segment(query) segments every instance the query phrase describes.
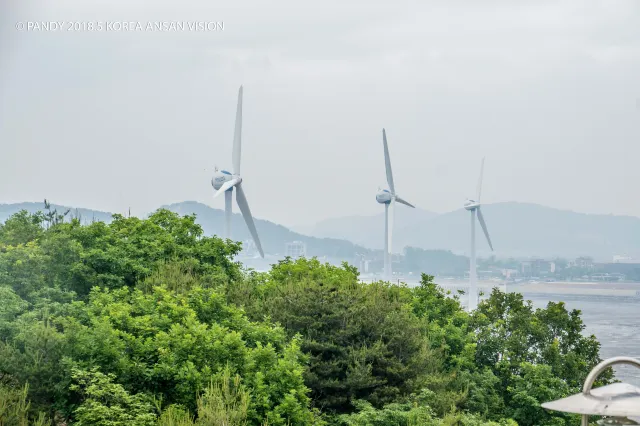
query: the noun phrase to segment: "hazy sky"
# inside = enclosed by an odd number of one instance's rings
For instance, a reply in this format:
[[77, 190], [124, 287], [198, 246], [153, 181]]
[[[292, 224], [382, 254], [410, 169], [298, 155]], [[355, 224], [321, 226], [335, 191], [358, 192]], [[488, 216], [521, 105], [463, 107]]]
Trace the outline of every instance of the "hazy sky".
[[[387, 130], [396, 187], [401, 196], [424, 209], [440, 212], [457, 209], [474, 193], [482, 155], [486, 157], [483, 202], [522, 201], [585, 212], [640, 215], [640, 38], [640, 1], [350, 1], [325, 0], [321, 2], [271, 1], [30, 1], [0, 2], [0, 202], [39, 201], [46, 197], [56, 203], [119, 212], [145, 213], [163, 204], [192, 199], [222, 208], [223, 196], [213, 202], [210, 181], [214, 166], [230, 167], [237, 89], [244, 84], [243, 179], [253, 215], [287, 225], [310, 223], [330, 216], [379, 213], [384, 210], [374, 199], [378, 187], [385, 184], [381, 129]], [[183, 21], [224, 22], [224, 29], [216, 31], [18, 31], [15, 23], [32, 21], [127, 22]]]

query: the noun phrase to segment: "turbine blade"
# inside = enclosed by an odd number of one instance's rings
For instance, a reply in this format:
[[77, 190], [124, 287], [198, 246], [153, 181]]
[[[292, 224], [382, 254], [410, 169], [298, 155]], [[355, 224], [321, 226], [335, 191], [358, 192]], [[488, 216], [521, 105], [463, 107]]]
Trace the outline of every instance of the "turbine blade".
[[232, 179], [224, 183], [221, 187], [215, 194], [213, 198], [214, 198], [228, 190], [238, 183], [239, 179], [235, 178]]
[[388, 146], [385, 129], [383, 129], [383, 144], [384, 148], [385, 162], [387, 182], [390, 190], [392, 194], [395, 194], [395, 190], [389, 153]]
[[487, 228], [486, 224], [483, 217], [480, 206], [477, 209], [477, 213], [478, 219], [485, 235], [488, 243], [492, 251], [493, 251], [493, 249], [489, 234]]
[[243, 90], [243, 86], [240, 86], [238, 94], [238, 98], [236, 116], [234, 135], [233, 148], [232, 158], [233, 166], [233, 170], [234, 174], [240, 174], [241, 154], [241, 144], [242, 122], [242, 112]]
[[483, 175], [484, 167], [484, 163], [485, 159], [483, 156], [481, 163], [481, 169], [478, 183], [477, 190], [477, 202], [479, 203], [480, 201], [482, 185]]
[[264, 254], [254, 222], [251, 213], [246, 197], [242, 188], [242, 184], [241, 183], [236, 186], [236, 201], [244, 219], [252, 236], [257, 248], [260, 253], [261, 257], [264, 258]]
[[410, 208], [415, 208], [415, 206], [403, 199], [397, 196], [395, 198], [397, 202], [398, 202], [407, 206], [412, 207]]
[[388, 221], [389, 219], [388, 228], [388, 253], [391, 254], [392, 252], [392, 238], [394, 223], [394, 210], [395, 202], [394, 198], [392, 198], [390, 203], [389, 204], [389, 210]]

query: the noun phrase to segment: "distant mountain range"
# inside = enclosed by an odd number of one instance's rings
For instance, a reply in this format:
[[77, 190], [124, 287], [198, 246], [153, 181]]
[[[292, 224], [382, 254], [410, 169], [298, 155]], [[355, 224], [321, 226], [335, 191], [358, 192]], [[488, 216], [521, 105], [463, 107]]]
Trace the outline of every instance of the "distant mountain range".
[[[605, 261], [611, 260], [613, 255], [624, 254], [640, 259], [640, 217], [584, 214], [525, 203], [508, 202], [485, 205], [482, 208], [497, 256], [527, 257], [531, 256], [548, 257], [558, 256], [571, 258], [586, 255]], [[469, 253], [470, 213], [462, 209], [442, 214], [436, 214], [416, 209], [413, 217], [401, 218], [410, 209], [396, 208], [396, 226], [393, 236], [394, 251], [406, 246], [411, 246], [426, 249], [444, 249], [459, 253]], [[370, 248], [382, 249], [384, 238], [384, 213], [374, 216], [336, 218], [320, 222], [310, 231], [310, 235], [349, 239]], [[485, 256], [492, 255], [482, 233], [478, 228], [476, 238], [479, 255]]]
[[[296, 231], [309, 235], [325, 237], [345, 239], [366, 247], [379, 249], [383, 249], [384, 237], [385, 212], [379, 214], [370, 216], [353, 216], [334, 218], [324, 220], [314, 225], [297, 227]], [[419, 225], [425, 221], [438, 216], [438, 214], [417, 208], [413, 209], [402, 206], [398, 206], [395, 210], [394, 215], [394, 234], [397, 234], [401, 230]], [[392, 245], [397, 248], [405, 247], [394, 244]]]
[[[482, 208], [497, 256], [502, 257], [552, 257], [557, 256], [571, 258], [581, 256], [591, 256], [600, 261], [610, 261], [613, 255], [623, 254], [640, 259], [640, 217], [585, 214], [555, 209], [534, 204], [508, 202], [484, 205]], [[308, 256], [326, 256], [330, 258], [352, 261], [356, 253], [368, 253], [372, 250], [381, 250], [384, 239], [384, 213], [372, 216], [356, 216], [328, 219], [306, 229], [310, 235], [305, 235], [269, 221], [256, 219], [256, 225], [266, 253], [283, 256], [286, 242], [299, 241], [306, 243]], [[469, 213], [462, 209], [442, 214], [416, 209], [397, 208], [393, 238], [394, 251], [399, 252], [406, 246], [422, 248], [451, 250], [455, 253], [467, 253], [469, 244]], [[223, 210], [211, 208], [201, 203], [187, 201], [170, 205], [162, 206], [181, 215], [195, 213], [206, 235], [221, 234], [223, 230]], [[0, 204], [0, 222], [22, 209], [34, 212], [43, 209], [43, 203], [18, 203], [14, 204]], [[70, 214], [79, 215], [83, 221], [99, 220], [109, 222], [111, 218], [111, 213], [73, 207]], [[250, 240], [250, 235], [240, 214], [235, 213], [232, 219], [233, 239], [241, 241]], [[492, 255], [479, 228], [477, 234], [478, 255], [485, 256]], [[65, 208], [58, 205], [51, 205], [62, 212]]]
[[[307, 256], [326, 256], [332, 258], [352, 259], [356, 253], [366, 253], [370, 250], [346, 240], [326, 237], [313, 237], [294, 232], [283, 226], [269, 221], [254, 218], [261, 242], [266, 253], [283, 255], [285, 248], [285, 244], [294, 241], [299, 241], [306, 243]], [[222, 235], [224, 230], [224, 211], [220, 209], [214, 209], [198, 202], [189, 201], [162, 206], [181, 215], [196, 214], [198, 223], [202, 226], [206, 235]], [[232, 217], [232, 239], [239, 241], [251, 240], [251, 236], [242, 215], [235, 212]]]
[[[82, 223], [89, 223], [94, 220], [109, 223], [112, 219], [112, 213], [82, 208], [76, 208], [68, 207], [56, 204], [50, 204], [50, 209], [58, 211], [58, 213], [62, 214], [69, 208], [69, 214], [80, 219]], [[44, 202], [21, 202], [23, 203], [4, 204], [0, 204], [0, 223], [3, 223], [12, 215], [22, 210], [25, 210], [31, 213], [34, 213], [38, 211], [44, 211]]]
[[[371, 250], [342, 239], [306, 236], [292, 231], [280, 225], [264, 220], [254, 218], [263, 247], [266, 253], [283, 257], [286, 243], [294, 241], [300, 241], [306, 244], [307, 255], [352, 261], [357, 253], [367, 253]], [[214, 209], [198, 202], [189, 201], [162, 206], [181, 215], [193, 214], [197, 216], [196, 222], [201, 225], [206, 235], [222, 235], [224, 223], [224, 210]], [[44, 203], [26, 202], [11, 204], [0, 204], [0, 223], [4, 222], [7, 218], [23, 209], [33, 213], [44, 210]], [[83, 223], [89, 223], [93, 220], [102, 221], [109, 223], [112, 219], [111, 213], [81, 208], [71, 208], [70, 215], [79, 216]], [[234, 213], [232, 217], [232, 238], [237, 241], [243, 241], [252, 239], [242, 216], [238, 213]], [[51, 209], [57, 209], [60, 214], [70, 207], [55, 204], [51, 204]]]

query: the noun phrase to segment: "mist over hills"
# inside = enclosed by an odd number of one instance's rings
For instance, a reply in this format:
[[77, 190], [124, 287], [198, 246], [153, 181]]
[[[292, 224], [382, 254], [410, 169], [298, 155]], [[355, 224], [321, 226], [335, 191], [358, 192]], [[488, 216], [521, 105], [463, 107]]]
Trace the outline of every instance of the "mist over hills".
[[[497, 256], [528, 257], [532, 256], [547, 257], [559, 256], [563, 257], [592, 256], [598, 260], [609, 261], [614, 254], [625, 254], [640, 258], [640, 218], [625, 216], [584, 214], [527, 203], [506, 202], [483, 205], [482, 208]], [[465, 253], [469, 252], [470, 213], [462, 209], [438, 215], [417, 211], [415, 220], [402, 225], [397, 219], [393, 239], [394, 252], [407, 245], [427, 249], [442, 249]], [[311, 234], [315, 236], [329, 235], [356, 241], [370, 248], [381, 248], [383, 244], [384, 213], [364, 219], [353, 217], [337, 218], [318, 223]], [[477, 225], [477, 247], [479, 256], [490, 256], [491, 252], [480, 229]], [[396, 210], [398, 218], [404, 209], [400, 206]]]
[[[622, 253], [640, 259], [640, 217], [585, 214], [551, 208], [535, 204], [508, 202], [485, 205], [482, 207], [497, 257], [566, 257], [591, 256], [600, 261], [610, 261], [613, 255]], [[266, 253], [284, 255], [285, 243], [299, 240], [307, 244], [307, 256], [324, 256], [351, 261], [355, 255], [381, 249], [384, 241], [384, 212], [371, 216], [356, 216], [328, 219], [308, 228], [310, 235], [305, 235], [278, 224], [255, 218], [256, 226]], [[456, 253], [468, 253], [469, 239], [469, 213], [462, 209], [442, 214], [397, 206], [393, 241], [394, 252], [399, 252], [406, 246], [432, 250], [450, 250]], [[181, 215], [195, 213], [206, 235], [222, 235], [225, 212], [197, 202], [188, 201], [162, 206]], [[0, 223], [22, 209], [32, 212], [45, 209], [43, 203], [29, 202], [12, 204], [0, 204]], [[111, 221], [111, 213], [82, 208], [72, 208], [70, 214], [79, 215], [85, 224], [92, 220]], [[251, 238], [242, 216], [234, 212], [232, 219], [232, 236], [234, 240], [245, 241]], [[491, 254], [481, 230], [477, 228], [477, 242], [478, 254], [485, 257]], [[51, 204], [61, 213], [67, 207]]]
[[[305, 242], [308, 256], [315, 256], [351, 260], [358, 253], [366, 253], [370, 250], [346, 240], [332, 238], [314, 237], [296, 233], [281, 225], [254, 217], [261, 242], [266, 253], [284, 256], [285, 244], [292, 241]], [[196, 222], [202, 226], [205, 235], [222, 235], [224, 226], [224, 211], [220, 209], [215, 209], [198, 202], [188, 201], [160, 206], [181, 215], [196, 214]], [[71, 208], [69, 215], [79, 216], [83, 223], [89, 223], [93, 220], [109, 223], [112, 219], [112, 213], [105, 212], [82, 208], [72, 208], [56, 204], [51, 204], [51, 209], [57, 209], [60, 214]], [[44, 210], [44, 203], [32, 202], [10, 204], [0, 204], [0, 223], [21, 210], [26, 210], [32, 213]], [[234, 213], [232, 217], [232, 240], [243, 241], [252, 239], [242, 216], [238, 213]]]
[[[283, 254], [285, 249], [285, 243], [293, 241], [305, 242], [308, 256], [326, 256], [336, 258], [350, 259], [357, 253], [364, 253], [370, 250], [343, 239], [307, 236], [292, 231], [285, 227], [266, 220], [254, 218], [260, 239], [266, 253], [277, 254]], [[201, 203], [190, 201], [161, 206], [182, 215], [197, 214], [197, 221], [203, 228], [205, 235], [222, 235], [224, 230], [224, 210], [211, 208]], [[232, 239], [240, 241], [249, 240], [251, 236], [241, 213], [234, 213], [232, 217]]]
[[[385, 214], [383, 210], [382, 212], [376, 215], [368, 216], [351, 216], [326, 219], [314, 225], [308, 225], [304, 227], [297, 227], [296, 230], [302, 233], [315, 236], [346, 239], [356, 244], [375, 249], [383, 249], [384, 241], [384, 232]], [[398, 205], [394, 214], [395, 218], [394, 235], [400, 230], [419, 225], [429, 219], [436, 217], [439, 214], [417, 208], [413, 209]], [[394, 247], [401, 248], [394, 243]]]

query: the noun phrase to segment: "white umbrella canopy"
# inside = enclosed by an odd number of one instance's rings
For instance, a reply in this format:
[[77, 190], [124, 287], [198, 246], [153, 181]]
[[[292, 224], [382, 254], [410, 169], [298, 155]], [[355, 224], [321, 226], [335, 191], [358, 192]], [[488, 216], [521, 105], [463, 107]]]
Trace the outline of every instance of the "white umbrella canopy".
[[582, 414], [582, 426], [589, 426], [589, 416], [594, 415], [608, 417], [597, 422], [600, 425], [640, 425], [640, 388], [626, 383], [616, 383], [598, 388], [592, 389], [593, 384], [599, 375], [614, 364], [623, 364], [632, 365], [640, 368], [640, 360], [628, 357], [615, 357], [601, 362], [590, 372], [585, 381], [582, 393], [554, 401], [541, 404], [542, 407], [551, 410], [577, 414]]
[[640, 388], [626, 383], [615, 383], [607, 386], [594, 389], [588, 394], [582, 393], [578, 394], [551, 402], [543, 403], [542, 407], [551, 410], [579, 414], [588, 415], [623, 417], [640, 415]]

